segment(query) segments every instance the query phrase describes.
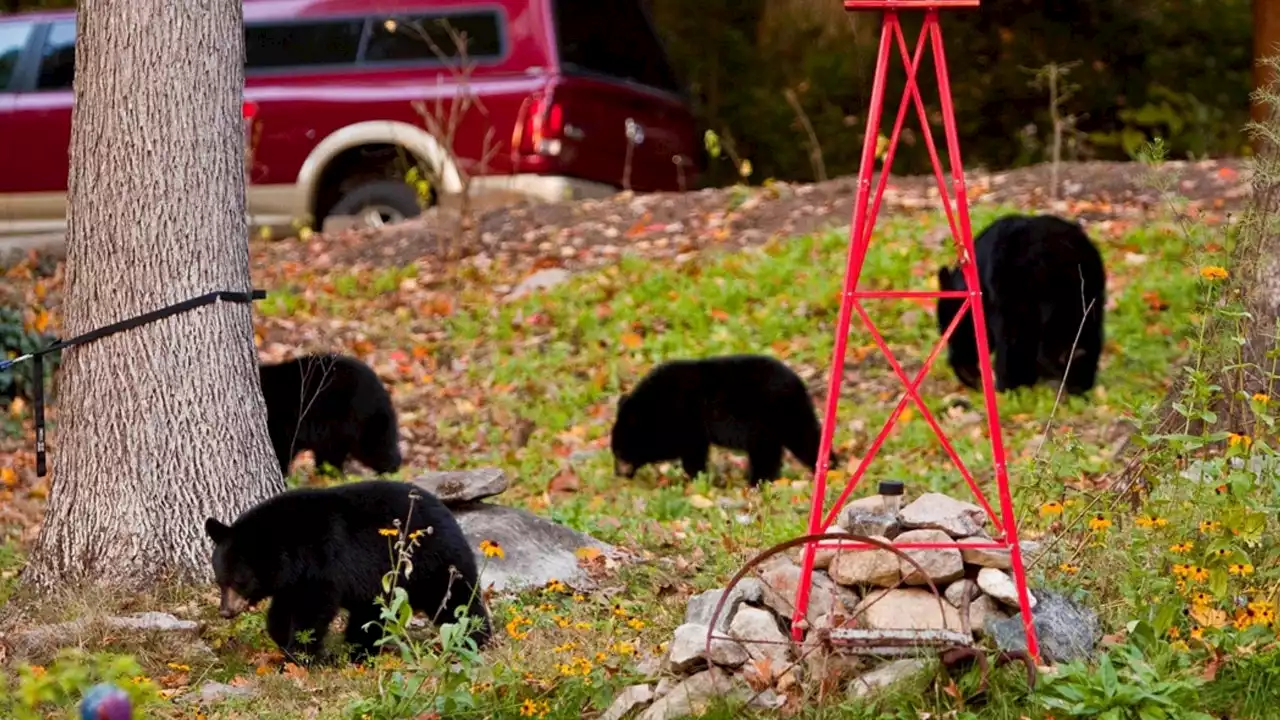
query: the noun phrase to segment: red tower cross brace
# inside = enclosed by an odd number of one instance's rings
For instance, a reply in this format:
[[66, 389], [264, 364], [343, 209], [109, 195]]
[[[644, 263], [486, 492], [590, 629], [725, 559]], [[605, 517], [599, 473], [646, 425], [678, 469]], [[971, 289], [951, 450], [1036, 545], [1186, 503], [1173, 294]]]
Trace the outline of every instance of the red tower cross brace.
[[[827, 532], [910, 401], [914, 403], [984, 510], [1002, 534], [992, 541], [963, 547], [1008, 550], [1017, 592], [1029, 656], [1040, 658], [1032, 617], [1024, 565], [1018, 540], [989, 352], [962, 165], [938, 10], [978, 7], [980, 0], [843, 0], [847, 11], [882, 10], [883, 19], [850, 233], [850, 245], [836, 333], [808, 529], [810, 536]], [[857, 287], [910, 101], [915, 106], [950, 230], [959, 252], [966, 291], [857, 290]], [[854, 310], [906, 390], [852, 474], [847, 485], [828, 512], [825, 506], [829, 457], [851, 321]], [[967, 311], [972, 314], [1000, 512], [995, 511], [919, 394], [918, 388]], [[908, 377], [860, 301], [865, 298], [923, 299], [961, 298], [962, 306], [913, 379]], [[954, 197], [952, 202], [916, 78], [926, 45], [932, 47]], [[905, 88], [883, 160], [882, 170], [873, 193], [872, 182], [891, 48], [896, 45], [906, 70]], [[801, 640], [811, 587], [817, 541], [806, 543], [792, 626], [795, 640]], [[924, 21], [914, 52], [910, 53], [898, 15], [901, 10], [924, 10]], [[901, 543], [894, 546], [904, 549], [960, 549], [955, 541], [944, 543]], [[865, 550], [871, 546], [852, 542], [822, 544], [831, 549]]]

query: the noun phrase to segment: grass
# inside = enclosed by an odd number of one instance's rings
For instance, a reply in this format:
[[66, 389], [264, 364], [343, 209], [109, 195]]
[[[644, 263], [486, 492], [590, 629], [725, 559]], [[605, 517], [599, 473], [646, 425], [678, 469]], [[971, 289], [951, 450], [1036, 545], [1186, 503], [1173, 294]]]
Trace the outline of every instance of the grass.
[[[419, 284], [415, 267], [267, 278], [276, 289], [262, 308], [262, 334], [284, 343], [305, 344], [293, 328], [323, 325], [325, 345], [360, 349], [391, 380], [415, 467], [501, 466], [516, 480], [504, 499], [641, 554], [647, 561], [618, 568], [605, 579], [603, 591], [583, 596], [565, 587], [531, 592], [492, 603], [501, 641], [479, 661], [412, 668], [388, 654], [371, 667], [305, 671], [279, 662], [257, 613], [222, 622], [208, 590], [166, 603], [206, 622], [201, 636], [216, 656], [183, 660], [102, 637], [92, 647], [133, 653], [140, 673], [168, 694], [206, 680], [253, 684], [257, 698], [224, 702], [206, 711], [207, 718], [385, 718], [413, 679], [425, 680], [448, 717], [580, 717], [588, 709], [602, 710], [620, 688], [642, 679], [635, 661], [661, 653], [692, 592], [721, 585], [753, 555], [768, 545], [803, 534], [811, 487], [805, 469], [789, 460], [782, 481], [747, 491], [740, 456], [713, 450], [711, 474], [686, 482], [676, 466], [645, 469], [631, 482], [614, 477], [607, 441], [616, 397], [662, 359], [764, 351], [783, 359], [805, 377], [818, 401], [824, 397], [847, 238], [835, 233], [774, 242], [759, 249], [671, 264], [631, 257], [520, 302], [500, 303], [497, 273], [469, 267], [464, 288], [448, 298]], [[1061, 588], [1098, 607], [1116, 645], [1105, 656], [1114, 673], [1064, 670], [1042, 697], [1098, 697], [1099, 717], [1186, 717], [1186, 698], [1233, 717], [1265, 717], [1277, 700], [1278, 660], [1270, 627], [1233, 618], [1234, 599], [1273, 604], [1277, 572], [1273, 549], [1276, 478], [1244, 478], [1224, 465], [1232, 456], [1270, 454], [1267, 437], [1236, 443], [1214, 466], [1229, 484], [1177, 482], [1178, 452], [1152, 458], [1156, 485], [1140, 520], [1116, 509], [1101, 488], [1120, 442], [1165, 394], [1178, 368], [1196, 351], [1193, 318], [1204, 306], [1206, 286], [1198, 271], [1224, 244], [1214, 230], [1157, 223], [1093, 233], [1109, 270], [1108, 340], [1096, 390], [1088, 397], [1062, 399], [1048, 443], [1041, 439], [1058, 399], [1048, 385], [999, 398], [1017, 509], [1027, 535], [1064, 538], [1030, 574], [1033, 585]], [[862, 454], [896, 402], [900, 386], [855, 319], [835, 438], [846, 457]], [[918, 242], [941, 222], [935, 213], [884, 219], [866, 266], [867, 286], [926, 288], [951, 251]], [[886, 476], [905, 480], [911, 495], [935, 489], [964, 497], [965, 488], [918, 412], [910, 412], [882, 449], [860, 492]], [[921, 392], [993, 502], [992, 474], [979, 394], [963, 389], [946, 368], [944, 353]], [[908, 301], [869, 301], [869, 310], [900, 363], [914, 373], [938, 336], [930, 305]], [[876, 703], [828, 701], [801, 716], [839, 709], [840, 718], [915, 717], [957, 709], [954, 698], [933, 685], [886, 693]], [[1010, 673], [999, 676], [986, 704], [950, 718], [1047, 718], [1047, 709]], [[1145, 685], [1175, 705], [1168, 715], [1141, 715], [1125, 692]], [[0, 548], [0, 600], [23, 557], [12, 541]], [[150, 717], [188, 717], [186, 707], [157, 701]], [[975, 210], [974, 227], [982, 227], [1009, 207]], [[1176, 574], [1174, 564], [1204, 568], [1205, 579]], [[157, 598], [134, 598], [124, 606], [155, 609]], [[56, 675], [51, 654], [29, 658]], [[1248, 562], [1249, 575], [1229, 570]]]

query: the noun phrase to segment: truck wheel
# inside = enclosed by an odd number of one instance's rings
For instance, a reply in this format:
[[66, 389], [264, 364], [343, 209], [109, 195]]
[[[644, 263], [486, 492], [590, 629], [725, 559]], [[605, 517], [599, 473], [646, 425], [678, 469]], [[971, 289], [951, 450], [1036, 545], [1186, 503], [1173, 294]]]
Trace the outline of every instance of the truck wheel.
[[380, 227], [400, 222], [418, 215], [422, 212], [415, 189], [399, 180], [375, 180], [358, 185], [343, 195], [327, 213], [331, 216], [355, 216], [365, 227]]

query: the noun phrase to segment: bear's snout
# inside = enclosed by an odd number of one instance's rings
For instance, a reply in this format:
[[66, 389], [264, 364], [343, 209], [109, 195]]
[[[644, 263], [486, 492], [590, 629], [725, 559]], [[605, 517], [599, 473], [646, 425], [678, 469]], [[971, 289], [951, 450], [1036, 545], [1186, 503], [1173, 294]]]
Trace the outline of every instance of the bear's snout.
[[223, 589], [221, 597], [220, 609], [219, 613], [222, 618], [229, 619], [234, 618], [246, 610], [250, 606], [250, 602], [233, 589], [228, 587]]

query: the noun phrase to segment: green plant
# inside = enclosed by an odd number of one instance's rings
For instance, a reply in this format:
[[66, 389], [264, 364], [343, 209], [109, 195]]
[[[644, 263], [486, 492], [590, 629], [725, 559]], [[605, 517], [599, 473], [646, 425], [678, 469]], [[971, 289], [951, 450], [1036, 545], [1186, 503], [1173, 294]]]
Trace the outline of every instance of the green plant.
[[347, 708], [348, 716], [361, 720], [393, 720], [406, 717], [416, 717], [429, 711], [447, 715], [475, 709], [476, 703], [472, 686], [484, 661], [471, 634], [474, 626], [485, 621], [465, 615], [466, 605], [459, 607], [455, 621], [440, 624], [438, 642], [430, 646], [410, 636], [410, 628], [413, 612], [407, 592], [398, 582], [401, 577], [408, 578], [414, 570], [412, 559], [413, 553], [430, 529], [410, 529], [408, 520], [412, 515], [413, 499], [405, 522], [396, 519], [393, 527], [382, 531], [389, 539], [392, 568], [382, 578], [383, 595], [377, 598], [380, 620], [368, 623], [365, 628], [378, 627], [383, 635], [375, 644], [379, 648], [390, 647], [397, 651], [399, 662], [393, 667], [381, 666], [377, 696], [356, 700]]
[[142, 669], [133, 657], [108, 653], [86, 653], [78, 649], [69, 648], [62, 650], [48, 667], [25, 665], [19, 666], [15, 679], [0, 674], [0, 717], [16, 720], [39, 720], [50, 716], [55, 709], [63, 711], [76, 705], [89, 687], [102, 682], [115, 684], [129, 694], [136, 713], [157, 699], [157, 688], [146, 678], [142, 676]]
[[1198, 694], [1205, 681], [1191, 671], [1171, 653], [1164, 654], [1159, 661], [1153, 662], [1136, 643], [1111, 647], [1093, 668], [1079, 661], [1061, 666], [1057, 673], [1048, 675], [1037, 696], [1041, 706], [1069, 717], [1097, 718], [1101, 720], [1213, 720], [1213, 716], [1196, 710]]

